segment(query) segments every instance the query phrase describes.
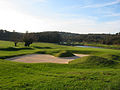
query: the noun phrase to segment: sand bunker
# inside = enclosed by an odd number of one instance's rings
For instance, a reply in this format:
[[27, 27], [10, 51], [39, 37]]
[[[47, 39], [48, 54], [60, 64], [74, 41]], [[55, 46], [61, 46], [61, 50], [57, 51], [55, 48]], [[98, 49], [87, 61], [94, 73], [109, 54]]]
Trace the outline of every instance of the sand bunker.
[[6, 59], [9, 60], [17, 62], [30, 63], [55, 63], [68, 64], [68, 62], [81, 57], [87, 56], [89, 55], [79, 54], [75, 54], [75, 56], [71, 57], [67, 57], [63, 58], [55, 57], [51, 55], [41, 54], [32, 54], [30, 55], [19, 56], [17, 57]]

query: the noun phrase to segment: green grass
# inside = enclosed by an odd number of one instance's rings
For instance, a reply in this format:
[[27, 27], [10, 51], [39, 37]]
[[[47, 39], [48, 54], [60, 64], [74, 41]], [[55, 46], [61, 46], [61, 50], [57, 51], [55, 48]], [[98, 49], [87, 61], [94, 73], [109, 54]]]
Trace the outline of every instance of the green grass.
[[[14, 47], [14, 43], [5, 41], [0, 41], [0, 90], [120, 90], [120, 50], [107, 49], [87, 48], [83, 48], [67, 46], [63, 46], [54, 44], [46, 43], [35, 43], [30, 46], [32, 47], [27, 48], [23, 46], [23, 43], [19, 43], [18, 47]], [[71, 51], [72, 53], [87, 54], [91, 55], [92, 56], [85, 57], [72, 61], [68, 64], [63, 64], [43, 63], [31, 64], [19, 63], [5, 60], [5, 58], [11, 57], [28, 54], [36, 53], [49, 54], [54, 55], [60, 52], [65, 50], [67, 51]]]
[[54, 56], [59, 57], [70, 57], [75, 56], [72, 52], [68, 51], [62, 51], [58, 53]]
[[100, 47], [113, 49], [120, 49], [120, 45], [112, 45], [100, 44], [96, 44], [92, 43], [92, 44], [85, 43], [84, 45], [91, 46]]
[[100, 67], [98, 68], [107, 67], [112, 67], [113, 68], [119, 65], [119, 62], [117, 62], [113, 59], [105, 58], [97, 56], [86, 56], [88, 57], [79, 58], [70, 62], [70, 64], [72, 64], [78, 66], [86, 68], [84, 67], [89, 68], [91, 68], [91, 65], [93, 69], [94, 67], [96, 68]]

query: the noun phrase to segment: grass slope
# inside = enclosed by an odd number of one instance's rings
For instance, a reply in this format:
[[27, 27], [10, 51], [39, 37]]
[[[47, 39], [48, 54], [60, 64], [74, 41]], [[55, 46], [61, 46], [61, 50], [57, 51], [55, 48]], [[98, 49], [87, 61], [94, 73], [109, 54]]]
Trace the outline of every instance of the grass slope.
[[[53, 44], [45, 43], [35, 43], [29, 48], [23, 47], [23, 43], [20, 43], [18, 47], [13, 47], [14, 43], [5, 41], [0, 41], [0, 89], [3, 90], [54, 90], [103, 90], [119, 90], [120, 88], [120, 59], [120, 50], [106, 49], [80, 48], [74, 47], [57, 45]], [[70, 62], [70, 64], [59, 64], [45, 63], [29, 64], [13, 62], [5, 60], [4, 59], [8, 57], [19, 56], [19, 55], [35, 53], [44, 53], [54, 55], [64, 50], [70, 51], [74, 53], [86, 54], [90, 54], [91, 56], [86, 57]]]
[[70, 64], [77, 65], [88, 68], [89, 68], [93, 67], [91, 68], [96, 67], [113, 67], [111, 68], [118, 66], [119, 64], [119, 62], [117, 62], [114, 60], [109, 59], [97, 56], [86, 56], [88, 57], [79, 58], [70, 62]]
[[72, 52], [68, 51], [62, 51], [58, 53], [54, 56], [59, 57], [70, 57], [75, 56]]

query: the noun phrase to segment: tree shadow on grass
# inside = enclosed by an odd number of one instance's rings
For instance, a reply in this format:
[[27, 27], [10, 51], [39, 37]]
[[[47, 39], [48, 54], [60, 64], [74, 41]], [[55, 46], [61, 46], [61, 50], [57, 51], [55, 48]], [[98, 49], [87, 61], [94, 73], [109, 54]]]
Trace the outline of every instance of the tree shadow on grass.
[[79, 56], [72, 56], [70, 57], [58, 57], [60, 58], [67, 59], [71, 59], [74, 60], [72, 59], [82, 58]]
[[21, 55], [16, 55], [8, 56], [4, 56], [0, 57], [0, 59], [4, 59], [11, 58], [19, 56], [28, 55], [26, 54], [19, 54]]
[[34, 46], [34, 48], [41, 49], [53, 49], [50, 47], [42, 47]]
[[35, 54], [46, 54], [46, 51], [37, 51], [39, 52], [35, 52]]
[[110, 54], [106, 54], [108, 55], [103, 55], [103, 57], [110, 58], [108, 59], [113, 60], [120, 61], [120, 56], [118, 55]]
[[81, 54], [94, 54], [99, 52], [96, 51], [87, 51], [77, 50], [73, 50], [70, 52]]
[[13, 51], [26, 50], [33, 50], [33, 48], [25, 48], [27, 47], [23, 48], [19, 48], [9, 47], [7, 48], [0, 48], [0, 51]]

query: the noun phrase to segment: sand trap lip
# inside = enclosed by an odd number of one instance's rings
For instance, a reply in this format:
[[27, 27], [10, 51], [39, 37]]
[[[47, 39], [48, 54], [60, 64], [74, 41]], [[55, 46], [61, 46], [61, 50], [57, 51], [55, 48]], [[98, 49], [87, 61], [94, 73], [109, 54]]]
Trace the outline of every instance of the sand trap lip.
[[39, 54], [30, 54], [32, 55], [27, 55], [15, 57], [6, 59], [7, 60], [9, 60], [17, 62], [30, 63], [55, 63], [68, 64], [70, 60], [71, 61], [75, 59], [87, 56], [88, 56], [90, 55], [79, 54], [75, 54], [75, 56], [71, 57], [66, 57], [62, 58], [51, 56], [53, 55]]

